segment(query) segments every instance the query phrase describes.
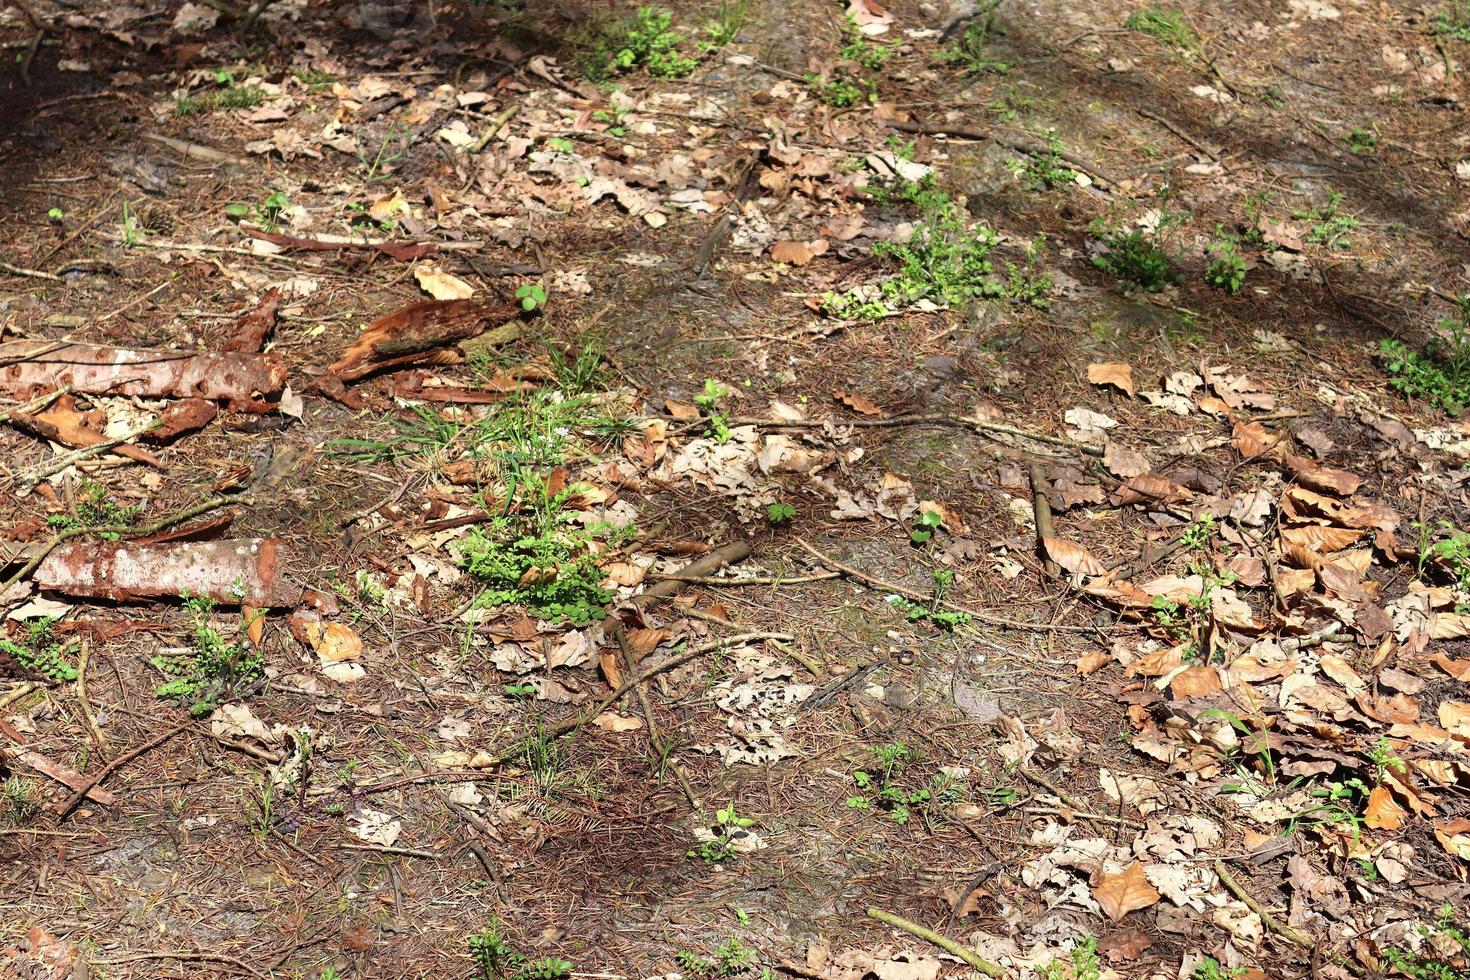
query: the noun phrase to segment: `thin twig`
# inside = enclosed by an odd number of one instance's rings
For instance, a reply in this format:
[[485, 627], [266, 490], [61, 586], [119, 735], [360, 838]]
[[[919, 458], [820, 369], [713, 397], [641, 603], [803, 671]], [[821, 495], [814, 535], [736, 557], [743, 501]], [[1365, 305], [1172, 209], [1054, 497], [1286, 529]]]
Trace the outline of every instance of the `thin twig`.
[[1038, 556], [1042, 559], [1044, 573], [1051, 578], [1060, 577], [1060, 568], [1057, 562], [1049, 555], [1045, 540], [1055, 537], [1055, 533], [1050, 505], [1046, 493], [1046, 481], [1040, 466], [1032, 464], [1029, 473], [1033, 498], [1033, 510], [1036, 529]]
[[0, 269], [17, 276], [33, 278], [56, 282], [65, 282], [64, 278], [55, 274], [38, 270], [21, 267], [5, 262], [0, 262]]
[[840, 563], [813, 547], [803, 539], [797, 538], [796, 543], [826, 566], [881, 591], [894, 593], [927, 605], [932, 603], [940, 607], [963, 613], [977, 621], [990, 625], [1015, 629], [1048, 632], [1079, 632], [1090, 631], [1092, 627], [1033, 623], [1000, 617], [982, 610], [945, 600], [934, 603], [934, 597], [876, 577], [851, 566]]
[[88, 636], [82, 635], [77, 666], [77, 678], [75, 691], [79, 709], [99, 748], [106, 750], [110, 748], [108, 740], [98, 724], [88, 699], [86, 681], [90, 658], [91, 645]]
[[115, 758], [94, 775], [57, 809], [57, 822], [64, 822], [94, 788], [115, 771], [134, 759], [161, 745], [178, 734], [195, 725], [195, 719], [191, 719], [165, 732], [151, 740]]
[[472, 155], [482, 152], [488, 144], [517, 112], [520, 106], [520, 102], [514, 102], [494, 117], [481, 135], [468, 149], [468, 153]]
[[660, 573], [653, 573], [651, 577], [664, 581], [675, 581], [683, 583], [725, 587], [733, 587], [763, 585], [779, 586], [829, 580], [841, 577], [841, 572], [826, 572], [806, 575], [786, 576], [760, 576], [736, 578], [723, 578], [715, 576], [694, 576]]
[[[659, 768], [666, 767], [673, 775], [676, 782], [690, 804], [696, 811], [702, 808], [702, 802], [678, 764], [672, 757], [672, 746], [660, 735], [650, 699], [643, 682], [634, 685], [633, 690], [642, 710], [648, 730], [648, 739], [655, 756], [655, 776]], [[621, 622], [613, 629], [613, 635], [620, 648], [628, 672], [633, 675], [639, 671], [639, 659], [628, 642], [625, 630]]]
[[1006, 973], [1000, 966], [982, 957], [971, 949], [928, 928], [876, 907], [869, 907], [866, 911], [867, 916], [927, 941], [950, 953], [981, 972], [991, 977], [1004, 978]]
[[104, 440], [100, 442], [56, 456], [27, 471], [17, 482], [17, 495], [22, 496], [28, 495], [40, 481], [77, 463], [101, 454], [111, 449], [130, 443], [139, 436], [161, 425], [161, 421], [155, 420], [123, 436]]
[[1322, 949], [1319, 943], [1309, 935], [1280, 921], [1263, 907], [1260, 902], [1250, 895], [1231, 873], [1223, 860], [1217, 859], [1214, 864], [1214, 870], [1228, 891], [1260, 917], [1262, 925], [1293, 943], [1314, 953], [1322, 953], [1338, 965], [1358, 976], [1364, 972], [1358, 964]]
[[[1021, 767], [1020, 772], [1023, 777], [1041, 787], [1057, 798], [1079, 817], [1083, 817], [1089, 813], [1088, 805], [1078, 800], [1055, 785], [1044, 777], [1027, 767]], [[1105, 822], [1116, 823], [1121, 825], [1140, 829], [1145, 826], [1142, 822], [1125, 818], [1106, 818]]]
[[71, 390], [71, 385], [61, 387], [47, 395], [42, 396], [21, 404], [9, 406], [0, 412], [0, 423], [7, 423], [16, 415], [30, 415], [48, 406], [58, 398]]
[[830, 424], [835, 427], [868, 428], [931, 424], [967, 428], [983, 433], [1002, 434], [1066, 448], [1089, 455], [1101, 457], [1106, 451], [1099, 447], [1077, 441], [974, 418], [940, 414], [901, 415], [889, 418], [836, 420], [832, 419], [790, 421], [748, 417], [731, 418], [726, 423], [732, 426], [752, 425], [764, 428], [822, 428]]

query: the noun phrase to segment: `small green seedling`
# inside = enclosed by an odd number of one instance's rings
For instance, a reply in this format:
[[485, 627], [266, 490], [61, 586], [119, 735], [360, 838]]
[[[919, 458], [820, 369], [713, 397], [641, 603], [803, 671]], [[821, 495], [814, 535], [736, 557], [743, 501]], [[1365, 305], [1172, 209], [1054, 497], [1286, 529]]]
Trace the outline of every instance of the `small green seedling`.
[[533, 683], [527, 682], [506, 684], [503, 689], [506, 695], [514, 699], [522, 700], [534, 697], [538, 690], [537, 686]]
[[990, 73], [1003, 74], [1009, 71], [1009, 63], [991, 58], [987, 50], [989, 38], [995, 32], [996, 12], [1002, 0], [984, 0], [978, 13], [974, 15], [959, 39], [954, 45], [939, 54], [940, 60], [964, 66], [971, 77]]
[[766, 519], [771, 526], [779, 526], [789, 523], [796, 515], [796, 509], [789, 503], [778, 501], [766, 506]]
[[226, 215], [237, 220], [254, 218], [265, 232], [274, 232], [279, 229], [280, 215], [289, 205], [289, 198], [282, 192], [277, 191], [269, 195], [258, 205], [235, 203], [227, 205], [224, 210]]
[[596, 121], [607, 124], [606, 134], [620, 139], [626, 136], [627, 128], [623, 121], [630, 111], [627, 106], [612, 105], [606, 110], [599, 109], [594, 112], [592, 118]]
[[728, 442], [732, 435], [729, 425], [729, 414], [718, 407], [718, 402], [733, 392], [713, 378], [706, 378], [702, 391], [694, 396], [694, 403], [708, 416], [708, 427], [705, 434], [718, 443]]
[[1292, 218], [1312, 222], [1306, 240], [1310, 244], [1319, 244], [1333, 249], [1350, 247], [1349, 235], [1361, 225], [1357, 219], [1343, 212], [1340, 206], [1344, 198], [1343, 193], [1331, 192], [1325, 205], [1293, 212]]
[[53, 207], [48, 210], [47, 215], [48, 221], [54, 224], [58, 224], [62, 222], [64, 218], [64, 211], [59, 207]]
[[839, 57], [843, 60], [852, 62], [870, 71], [877, 71], [883, 68], [898, 48], [897, 43], [885, 43], [872, 41], [864, 35], [853, 17], [849, 14], [844, 25], [844, 43], [839, 52]]
[[679, 54], [678, 47], [683, 40], [683, 36], [671, 30], [673, 13], [665, 9], [653, 7], [640, 7], [634, 14], [623, 41], [623, 45], [612, 57], [611, 66], [618, 71], [627, 72], [643, 66], [651, 76], [663, 78], [680, 78], [690, 75], [698, 65], [697, 60]]
[[1213, 287], [1227, 292], [1233, 295], [1240, 291], [1246, 276], [1246, 264], [1238, 244], [1233, 238], [1224, 237], [1213, 240], [1206, 248], [1207, 260], [1204, 275], [1206, 282]]
[[1353, 154], [1371, 154], [1376, 152], [1378, 138], [1376, 132], [1355, 127], [1344, 139]]
[[1463, 42], [1470, 42], [1470, 0], [1450, 0], [1449, 10], [1438, 13], [1433, 22], [1434, 33]]
[[716, 811], [714, 824], [710, 829], [714, 836], [709, 840], [701, 841], [697, 847], [688, 851], [686, 856], [700, 860], [708, 864], [720, 864], [728, 862], [736, 856], [737, 852], [734, 848], [734, 842], [744, 836], [746, 830], [755, 824], [754, 818], [740, 817], [732, 804]]
[[547, 300], [547, 294], [545, 288], [539, 283], [527, 283], [519, 287], [514, 294], [524, 310], [530, 312], [545, 307]]
[[912, 528], [909, 535], [911, 542], [917, 545], [922, 545], [930, 542], [938, 530], [942, 527], [943, 520], [942, 515], [935, 511], [921, 511], [915, 515]]
[[157, 689], [157, 697], [179, 702], [195, 717], [207, 717], [222, 703], [231, 697], [239, 696], [258, 682], [264, 671], [264, 656], [259, 650], [226, 642], [223, 637], [209, 622], [216, 603], [205, 597], [185, 597], [185, 606], [192, 620], [193, 638], [190, 648], [181, 652], [160, 653], [151, 659], [152, 666], [171, 678]]
[[65, 659], [63, 646], [53, 638], [52, 628], [57, 621], [57, 617], [43, 617], [27, 624], [27, 634], [25, 643], [16, 643], [0, 638], [0, 653], [8, 654], [27, 669], [43, 675], [54, 682], [67, 682], [77, 679], [77, 669]]
[[1039, 974], [1042, 980], [1099, 980], [1101, 973], [1100, 963], [1097, 951], [1097, 939], [1089, 935], [1084, 942], [1072, 949], [1066, 957], [1054, 960], [1041, 968]]
[[1013, 160], [1008, 162], [1007, 166], [1027, 190], [1045, 190], [1074, 183], [1078, 177], [1074, 171], [1062, 165], [1064, 149], [1060, 139], [1054, 132], [1047, 135], [1047, 148], [1044, 152], [1029, 154], [1024, 162]]
[[120, 529], [133, 524], [142, 510], [141, 505], [123, 507], [116, 503], [106, 486], [89, 480], [82, 484], [72, 512], [49, 515], [46, 521], [50, 526], [59, 530], [73, 530], [81, 528], [98, 528], [97, 535], [104, 540], [115, 541], [121, 537]]
[[911, 759], [911, 753], [905, 742], [896, 741], [870, 749], [878, 765], [877, 771], [857, 770], [852, 773], [854, 783], [859, 792], [845, 799], [845, 806], [851, 809], [878, 809], [885, 812], [895, 823], [903, 825], [910, 821], [913, 807], [928, 807], [936, 798], [936, 793], [944, 793], [946, 800], [952, 797], [950, 782], [940, 778], [924, 788], [907, 789], [899, 785], [905, 766]]
[[125, 247], [132, 247], [138, 244], [146, 234], [146, 230], [138, 218], [132, 211], [129, 203], [124, 201], [122, 209], [122, 219], [120, 225], [120, 242]]

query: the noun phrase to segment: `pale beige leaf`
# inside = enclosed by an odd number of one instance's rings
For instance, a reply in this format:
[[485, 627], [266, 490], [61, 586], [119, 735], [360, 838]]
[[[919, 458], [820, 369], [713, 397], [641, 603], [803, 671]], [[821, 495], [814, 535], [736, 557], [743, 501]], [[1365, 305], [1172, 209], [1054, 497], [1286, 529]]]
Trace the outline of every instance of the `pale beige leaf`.
[[814, 258], [827, 252], [829, 244], [825, 239], [818, 239], [812, 242], [783, 241], [773, 244], [770, 249], [770, 254], [775, 261], [796, 266], [803, 266], [811, 262]]
[[319, 622], [307, 622], [304, 627], [309, 642], [323, 662], [334, 663], [359, 660], [363, 647], [361, 638], [347, 625], [339, 623], [323, 624]]
[[623, 715], [610, 711], [606, 711], [593, 719], [593, 723], [604, 730], [613, 733], [621, 733], [638, 730], [643, 727], [643, 721], [637, 718]]
[[1470, 737], [1470, 703], [1455, 701], [1445, 701], [1438, 706], [1438, 718], [1441, 726], [1451, 733], [1461, 737]]
[[1470, 861], [1470, 819], [1461, 817], [1453, 819], [1441, 821], [1434, 824], [1435, 835], [1447, 852], [1464, 860]]
[[1364, 532], [1358, 529], [1311, 525], [1300, 527], [1281, 529], [1281, 538], [1288, 545], [1298, 545], [1308, 550], [1322, 554], [1338, 551], [1349, 546], [1360, 538]]
[[1130, 912], [1150, 907], [1160, 901], [1161, 895], [1149, 882], [1140, 863], [1135, 861], [1119, 874], [1104, 874], [1099, 884], [1092, 888], [1092, 896], [1106, 915], [1114, 922], [1119, 921]]
[[438, 265], [430, 263], [420, 263], [414, 270], [415, 279], [423, 290], [436, 300], [444, 301], [469, 299], [474, 293], [473, 287], [463, 280], [442, 270]]
[[1046, 536], [1041, 539], [1047, 555], [1069, 573], [1091, 576], [1106, 574], [1107, 568], [1084, 547], [1074, 542], [1057, 537]]
[[1138, 451], [1126, 449], [1109, 440], [1103, 458], [1103, 463], [1114, 475], [1125, 479], [1146, 474], [1151, 470], [1151, 465], [1145, 456]]
[[1093, 363], [1088, 366], [1087, 375], [1089, 383], [1101, 386], [1111, 385], [1118, 388], [1131, 397], [1135, 396], [1136, 392], [1132, 376], [1132, 366], [1126, 363]]

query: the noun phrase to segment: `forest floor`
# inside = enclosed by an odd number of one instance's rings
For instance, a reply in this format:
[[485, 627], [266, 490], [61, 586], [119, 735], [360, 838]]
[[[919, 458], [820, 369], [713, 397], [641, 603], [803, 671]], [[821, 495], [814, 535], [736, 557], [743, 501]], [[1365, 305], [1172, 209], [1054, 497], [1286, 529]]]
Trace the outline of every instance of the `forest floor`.
[[1470, 398], [1470, 138], [1464, 104], [1470, 13], [1463, 2], [1005, 0], [988, 11], [914, 3], [730, 0], [643, 12], [597, 4], [270, 3], [252, 26], [212, 5], [0, 3], [0, 167], [7, 216], [0, 255], [0, 856], [0, 975], [20, 977], [798, 977], [827, 979], [1470, 976], [1470, 499], [1470, 428], [1455, 418]]

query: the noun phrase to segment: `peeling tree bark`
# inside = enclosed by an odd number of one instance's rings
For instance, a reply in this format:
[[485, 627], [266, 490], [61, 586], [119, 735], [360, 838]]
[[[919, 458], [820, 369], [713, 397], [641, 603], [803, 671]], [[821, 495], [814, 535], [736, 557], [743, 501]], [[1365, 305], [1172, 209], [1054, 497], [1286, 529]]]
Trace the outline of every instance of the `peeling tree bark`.
[[36, 570], [34, 580], [39, 587], [72, 595], [123, 601], [155, 597], [204, 596], [229, 605], [247, 604], [258, 607], [295, 607], [302, 590], [282, 578], [277, 555], [279, 538], [254, 539], [142, 544], [127, 542], [64, 546], [51, 553]]
[[286, 382], [286, 366], [268, 356], [255, 354], [123, 349], [86, 345], [66, 345], [43, 341], [21, 341], [0, 344], [0, 393], [23, 399], [66, 385], [78, 393], [159, 397], [194, 397], [229, 402], [238, 410], [271, 411]]

